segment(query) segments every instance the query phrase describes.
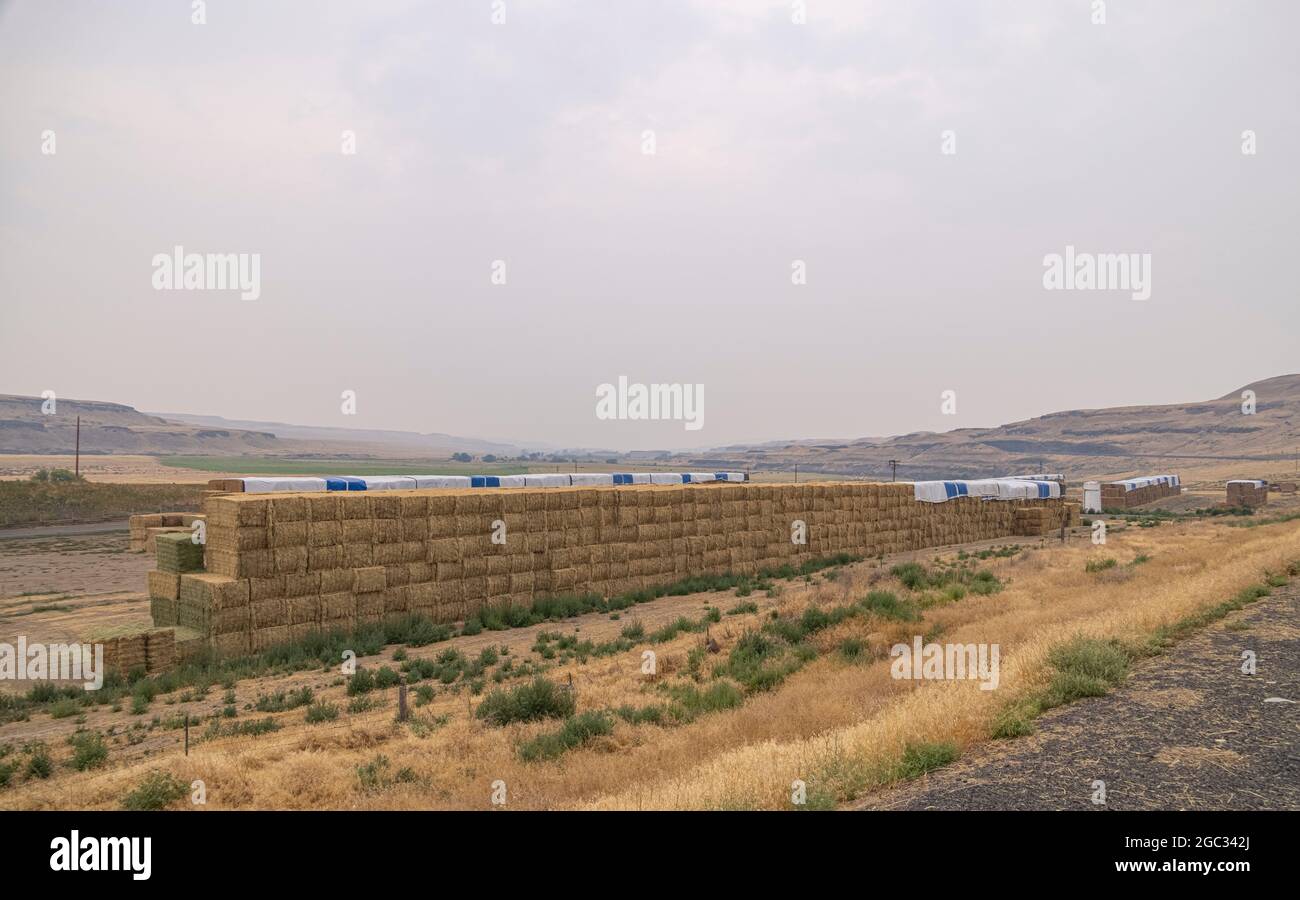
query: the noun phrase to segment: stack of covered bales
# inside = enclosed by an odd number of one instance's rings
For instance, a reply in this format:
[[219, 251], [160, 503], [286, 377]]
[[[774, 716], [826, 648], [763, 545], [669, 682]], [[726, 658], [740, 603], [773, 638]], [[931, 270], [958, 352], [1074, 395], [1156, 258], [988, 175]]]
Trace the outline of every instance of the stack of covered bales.
[[[939, 503], [918, 502], [909, 483], [741, 484], [709, 487], [690, 485], [479, 490], [347, 491], [318, 494], [234, 493], [207, 499], [206, 573], [179, 576], [177, 623], [201, 631], [223, 655], [262, 649], [324, 629], [346, 630], [415, 612], [442, 621], [462, 620], [487, 604], [526, 604], [541, 596], [595, 592], [609, 597], [702, 574], [747, 573], [843, 552], [867, 556], [1048, 531], [1078, 511], [1058, 498], [991, 500], [965, 496]], [[1018, 518], [1019, 509], [1043, 509], [1042, 521]]]
[[1261, 480], [1229, 480], [1226, 484], [1227, 506], [1237, 508], [1255, 508], [1264, 506], [1268, 503], [1269, 493], [1269, 482]]
[[1178, 475], [1156, 475], [1111, 482], [1102, 483], [1101, 488], [1102, 508], [1106, 510], [1115, 509], [1126, 509], [1147, 504], [1168, 496], [1181, 494], [1181, 483]]

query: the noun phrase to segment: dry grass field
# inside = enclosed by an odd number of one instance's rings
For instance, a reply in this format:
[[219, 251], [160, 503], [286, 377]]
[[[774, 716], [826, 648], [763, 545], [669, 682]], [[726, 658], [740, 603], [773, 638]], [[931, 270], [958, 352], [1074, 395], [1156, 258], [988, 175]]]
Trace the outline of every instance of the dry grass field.
[[[162, 772], [183, 786], [202, 779], [209, 809], [491, 809], [495, 782], [504, 783], [507, 809], [790, 809], [792, 781], [804, 781], [811, 807], [835, 807], [937, 766], [996, 732], [1026, 728], [1026, 705], [1053, 685], [1052, 651], [1082, 637], [1116, 641], [1134, 656], [1151, 654], [1154, 641], [1268, 579], [1279, 585], [1300, 557], [1300, 520], [1248, 526], [1223, 520], [1180, 520], [1152, 527], [1114, 528], [1101, 548], [1080, 529], [1067, 542], [1022, 538], [1014, 550], [967, 547], [857, 563], [759, 586], [742, 597], [732, 590], [658, 599], [612, 614], [592, 614], [526, 627], [467, 634], [419, 646], [389, 646], [358, 660], [366, 682], [379, 673], [379, 686], [364, 691], [335, 666], [211, 676], [156, 696], [126, 691], [111, 706], [62, 701], [7, 712], [0, 725], [0, 808], [117, 808]], [[888, 647], [917, 635], [946, 642], [998, 643], [1002, 656], [999, 688], [984, 692], [975, 681], [904, 681], [891, 678]], [[61, 611], [36, 612], [13, 601], [0, 611], [0, 639], [69, 633], [91, 621], [126, 621], [148, 606], [138, 594], [65, 601]], [[492, 724], [479, 710], [494, 692], [531, 685], [538, 672], [562, 690], [559, 717]], [[410, 720], [396, 722], [396, 692], [383, 668], [410, 669]], [[762, 639], [785, 648], [756, 677], [744, 654]], [[770, 637], [811, 622], [789, 647]], [[893, 566], [919, 561], [931, 583]], [[645, 650], [656, 653], [657, 675], [641, 671]], [[157, 801], [191, 809], [180, 790]], [[183, 753], [183, 714], [191, 718], [189, 756]], [[988, 594], [958, 586], [1001, 585]]]

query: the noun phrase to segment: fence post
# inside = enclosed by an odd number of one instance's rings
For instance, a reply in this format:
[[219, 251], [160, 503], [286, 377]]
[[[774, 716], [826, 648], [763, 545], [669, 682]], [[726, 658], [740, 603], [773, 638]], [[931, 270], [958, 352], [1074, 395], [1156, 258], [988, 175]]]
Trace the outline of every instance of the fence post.
[[404, 722], [408, 719], [407, 695], [407, 685], [403, 683], [398, 685], [398, 720]]
[[189, 720], [188, 711], [184, 715], [184, 751], [186, 756], [188, 756], [189, 740]]

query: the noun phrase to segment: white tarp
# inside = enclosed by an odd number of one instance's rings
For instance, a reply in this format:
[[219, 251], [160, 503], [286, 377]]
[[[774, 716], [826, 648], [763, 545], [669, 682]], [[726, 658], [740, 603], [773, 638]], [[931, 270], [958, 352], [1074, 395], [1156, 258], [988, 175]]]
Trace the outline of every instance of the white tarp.
[[914, 482], [914, 496], [916, 500], [926, 502], [943, 502], [963, 496], [997, 500], [1036, 499], [1061, 496], [1061, 486], [1057, 482], [1004, 479], [957, 480]]
[[991, 497], [996, 498], [1002, 496], [1002, 481], [998, 479], [983, 479], [979, 480], [965, 481], [968, 496], [985, 497]]
[[1037, 482], [1009, 479], [999, 480], [999, 499], [1035, 499], [1040, 496], [1039, 483]]
[[1251, 485], [1257, 488], [1262, 488], [1266, 486], [1268, 482], [1261, 480], [1230, 480], [1226, 482], [1228, 485], [1239, 484]]
[[949, 499], [944, 482], [940, 481], [914, 482], [914, 495], [916, 500], [927, 502], [944, 502]]
[[417, 479], [412, 476], [363, 476], [360, 480], [364, 482], [367, 491], [384, 490], [412, 490], [418, 487]]
[[[470, 476], [437, 475], [378, 475], [374, 476], [334, 476], [327, 478], [290, 476], [276, 478], [262, 477], [243, 479], [245, 492], [327, 491], [333, 481], [335, 490], [371, 490], [451, 489], [470, 488], [474, 482]], [[704, 472], [677, 473], [656, 472], [619, 474], [601, 473], [545, 474], [478, 476], [480, 483], [491, 478], [490, 484], [504, 488], [533, 487], [597, 486], [619, 484], [642, 484], [671, 485], [719, 481], [744, 482], [744, 473], [733, 472], [723, 473]], [[993, 481], [963, 483], [980, 485], [997, 482]], [[943, 482], [935, 482], [942, 489]]]
[[568, 474], [551, 473], [549, 474], [532, 474], [523, 476], [525, 480], [525, 485], [531, 487], [553, 487], [570, 486], [572, 483], [572, 476]]
[[1180, 484], [1180, 478], [1176, 475], [1157, 475], [1151, 476], [1132, 478], [1109, 483], [1124, 485], [1125, 493], [1138, 489], [1154, 485], [1163, 485], [1176, 486]]
[[307, 477], [282, 477], [278, 478], [252, 477], [243, 479], [244, 491], [248, 493], [273, 492], [294, 492], [325, 491], [327, 487], [325, 478]]
[[425, 475], [411, 476], [415, 481], [417, 487], [422, 489], [445, 488], [469, 488], [471, 484], [470, 476]]
[[572, 486], [592, 486], [613, 485], [614, 479], [613, 474], [601, 473], [573, 473], [570, 477]]

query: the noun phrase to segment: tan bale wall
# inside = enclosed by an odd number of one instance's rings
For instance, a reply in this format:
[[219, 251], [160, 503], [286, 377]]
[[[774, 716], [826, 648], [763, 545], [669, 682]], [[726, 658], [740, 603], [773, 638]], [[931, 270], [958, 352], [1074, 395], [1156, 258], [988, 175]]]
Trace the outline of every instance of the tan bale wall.
[[[988, 501], [964, 497], [937, 504], [916, 502], [911, 484], [831, 483], [802, 485], [760, 484], [222, 495], [207, 500], [206, 574], [180, 576], [176, 623], [201, 631], [222, 654], [258, 650], [323, 629], [347, 629], [414, 612], [444, 622], [462, 620], [489, 603], [527, 604], [538, 596], [592, 592], [612, 596], [701, 574], [748, 573], [844, 552], [866, 557], [1023, 534], [1045, 534], [1078, 517], [1078, 505], [1058, 500]], [[806, 545], [791, 542], [795, 520], [806, 523]], [[492, 538], [504, 527], [504, 544]]]
[[1236, 507], [1257, 508], [1267, 504], [1269, 497], [1269, 487], [1267, 483], [1262, 486], [1256, 486], [1252, 484], [1236, 483], [1226, 485], [1226, 502], [1229, 507]]
[[1101, 487], [1103, 509], [1124, 509], [1144, 505], [1162, 498], [1181, 494], [1181, 485], [1167, 485], [1155, 484], [1126, 492], [1121, 484], [1103, 483]]

